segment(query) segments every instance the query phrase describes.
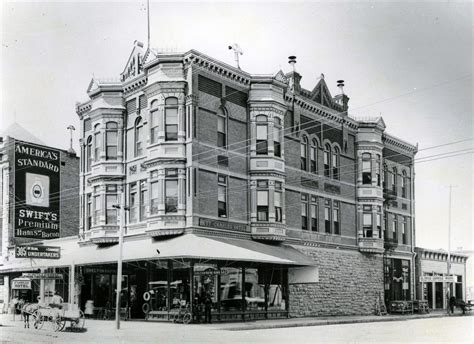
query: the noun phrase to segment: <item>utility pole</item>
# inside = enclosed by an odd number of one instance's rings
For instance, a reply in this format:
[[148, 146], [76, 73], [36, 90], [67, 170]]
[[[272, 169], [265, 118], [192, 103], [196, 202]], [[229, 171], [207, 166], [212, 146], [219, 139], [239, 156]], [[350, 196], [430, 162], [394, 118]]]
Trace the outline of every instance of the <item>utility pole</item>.
[[123, 187], [122, 191], [120, 195], [120, 204], [113, 205], [113, 208], [120, 209], [120, 215], [119, 238], [119, 254], [117, 268], [117, 278], [116, 301], [116, 323], [117, 329], [120, 329], [120, 308], [121, 302], [122, 280], [122, 268], [123, 246], [123, 234], [125, 222], [125, 211], [130, 209], [127, 207], [125, 207], [125, 186], [121, 186]]
[[[447, 267], [447, 274], [448, 278], [450, 278], [451, 258], [450, 260], [451, 250], [451, 216], [452, 204], [451, 200], [452, 188], [457, 186], [451, 185], [449, 185], [449, 200], [448, 221], [448, 246]], [[449, 295], [449, 297], [447, 301], [447, 305], [448, 313], [449, 315], [449, 299], [452, 295], [452, 282], [448, 280], [448, 288], [447, 295]]]

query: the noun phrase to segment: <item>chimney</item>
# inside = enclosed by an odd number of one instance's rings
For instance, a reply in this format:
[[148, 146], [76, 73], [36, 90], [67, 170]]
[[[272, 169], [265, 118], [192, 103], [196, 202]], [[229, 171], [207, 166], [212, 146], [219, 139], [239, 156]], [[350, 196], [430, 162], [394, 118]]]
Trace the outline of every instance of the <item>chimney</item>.
[[291, 91], [296, 94], [299, 94], [301, 89], [300, 81], [301, 79], [301, 75], [296, 72], [295, 69], [296, 60], [296, 56], [289, 56], [288, 59], [289, 59], [288, 63], [292, 66], [293, 71], [285, 75], [289, 80], [289, 86]]
[[343, 88], [345, 87], [344, 80], [337, 80], [337, 86], [340, 90], [342, 92], [334, 97], [334, 101], [339, 105], [340, 105], [345, 113], [343, 114], [347, 115], [348, 105], [349, 99], [350, 99], [346, 94], [345, 96]]

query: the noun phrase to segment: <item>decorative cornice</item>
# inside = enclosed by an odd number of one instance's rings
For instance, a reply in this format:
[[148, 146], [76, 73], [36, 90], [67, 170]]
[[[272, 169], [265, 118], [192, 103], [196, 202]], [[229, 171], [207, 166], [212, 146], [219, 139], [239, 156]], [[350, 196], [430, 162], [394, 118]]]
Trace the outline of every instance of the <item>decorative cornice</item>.
[[382, 136], [382, 140], [385, 145], [389, 145], [399, 149], [401, 149], [406, 152], [408, 152], [412, 154], [416, 154], [418, 150], [418, 146], [415, 146], [392, 135], [390, 135], [386, 133], [385, 132]]

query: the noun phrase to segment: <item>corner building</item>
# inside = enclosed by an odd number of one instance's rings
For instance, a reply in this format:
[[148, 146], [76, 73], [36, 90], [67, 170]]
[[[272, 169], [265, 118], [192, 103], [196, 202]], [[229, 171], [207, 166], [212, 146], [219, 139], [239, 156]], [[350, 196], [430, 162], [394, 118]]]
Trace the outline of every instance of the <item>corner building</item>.
[[408, 300], [414, 298], [414, 173], [413, 164], [416, 147], [388, 134], [382, 118], [355, 119], [348, 115], [349, 98], [346, 94], [331, 95], [323, 75], [312, 91], [300, 86], [301, 76], [296, 72], [267, 75], [252, 75], [193, 50], [182, 54], [157, 52], [136, 42], [122, 74], [117, 81], [92, 79], [87, 92], [90, 99], [75, 108], [81, 120], [81, 200], [80, 247], [93, 253], [77, 272], [83, 276], [81, 303], [90, 298], [98, 306], [113, 298], [116, 256], [107, 254], [116, 249], [119, 238], [119, 212], [113, 207], [123, 196], [127, 207], [124, 231], [124, 295], [122, 302], [132, 318], [165, 319], [184, 301], [197, 307], [206, 293], [213, 299], [212, 313], [215, 320], [362, 314], [373, 314], [376, 300]]

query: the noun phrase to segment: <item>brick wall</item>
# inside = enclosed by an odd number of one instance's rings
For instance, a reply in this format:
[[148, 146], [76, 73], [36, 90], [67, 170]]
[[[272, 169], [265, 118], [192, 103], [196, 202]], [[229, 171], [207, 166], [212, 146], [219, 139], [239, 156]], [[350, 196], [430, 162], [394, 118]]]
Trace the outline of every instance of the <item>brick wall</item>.
[[381, 255], [365, 255], [356, 251], [303, 248], [297, 245], [296, 248], [312, 258], [319, 268], [319, 282], [307, 284], [289, 284], [289, 305], [291, 317], [350, 315], [369, 315], [374, 313], [376, 301], [379, 292], [383, 292], [383, 261]]
[[65, 164], [61, 168], [60, 182], [61, 202], [60, 208], [61, 228], [61, 237], [76, 235], [79, 233], [79, 218], [80, 214], [79, 209], [80, 204], [79, 199], [79, 158], [68, 154], [62, 151], [61, 154], [61, 162]]

